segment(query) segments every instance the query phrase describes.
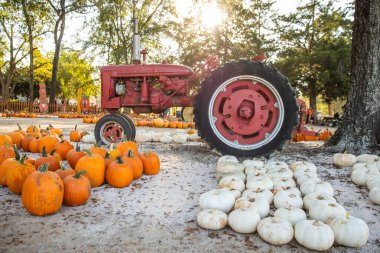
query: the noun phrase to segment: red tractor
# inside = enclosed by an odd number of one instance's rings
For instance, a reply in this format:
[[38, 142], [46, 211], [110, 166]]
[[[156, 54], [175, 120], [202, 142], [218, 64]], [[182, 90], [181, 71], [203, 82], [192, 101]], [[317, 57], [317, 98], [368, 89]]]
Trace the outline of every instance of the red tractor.
[[[133, 57], [134, 65], [114, 65], [101, 67], [101, 98], [102, 108], [110, 112], [98, 121], [95, 128], [95, 134], [96, 140], [106, 144], [117, 142], [125, 136], [130, 140], [134, 140], [136, 131], [133, 123], [129, 117], [119, 112], [121, 107], [130, 107], [136, 113], [160, 113], [170, 107], [194, 107], [194, 118], [199, 134], [212, 148], [216, 148], [224, 154], [231, 154], [239, 156], [246, 156], [267, 155], [277, 150], [281, 150], [287, 141], [292, 139], [294, 130], [298, 122], [298, 107], [295, 96], [295, 92], [287, 78], [280, 73], [275, 67], [265, 64], [260, 61], [242, 60], [231, 62], [219, 67], [216, 66], [215, 58], [207, 62], [208, 72], [196, 96], [189, 96], [188, 87], [201, 73], [195, 72], [190, 68], [185, 66], [168, 64], [146, 64], [146, 50], [140, 51], [140, 38], [137, 31], [137, 20], [133, 18], [134, 24]], [[140, 52], [143, 56], [142, 64], [140, 60]]]

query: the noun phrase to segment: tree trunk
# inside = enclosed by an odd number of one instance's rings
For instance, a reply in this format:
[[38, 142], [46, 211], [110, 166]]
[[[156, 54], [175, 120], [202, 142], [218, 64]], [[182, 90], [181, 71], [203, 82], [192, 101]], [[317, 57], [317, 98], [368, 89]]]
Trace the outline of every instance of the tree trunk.
[[333, 109], [331, 104], [328, 104], [328, 108], [329, 116], [333, 116]]
[[355, 5], [355, 12], [353, 29], [351, 79], [351, 87], [342, 122], [333, 138], [331, 139], [330, 144], [336, 145], [341, 151], [345, 151], [357, 154], [362, 153], [366, 153], [378, 147], [377, 144], [380, 140], [380, 71], [379, 67], [380, 59], [380, 1], [376, 0], [356, 0]]
[[316, 82], [315, 80], [313, 84], [310, 84], [309, 102], [310, 107], [313, 109], [313, 113], [312, 115], [315, 119], [316, 114], [317, 102], [317, 95]]

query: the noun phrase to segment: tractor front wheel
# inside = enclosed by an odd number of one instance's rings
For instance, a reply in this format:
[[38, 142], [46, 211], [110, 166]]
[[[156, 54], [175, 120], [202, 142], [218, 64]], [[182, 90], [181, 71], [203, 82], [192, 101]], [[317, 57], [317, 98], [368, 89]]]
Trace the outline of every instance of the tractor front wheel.
[[95, 137], [96, 141], [106, 145], [119, 142], [125, 137], [129, 140], [134, 140], [135, 135], [136, 131], [133, 123], [127, 115], [119, 114], [107, 114], [102, 117], [95, 125]]
[[290, 85], [287, 78], [271, 66], [266, 65], [261, 62], [241, 61], [228, 63], [212, 72], [204, 81], [196, 97], [194, 113], [199, 135], [214, 148], [218, 149], [221, 153], [239, 156], [248, 156], [269, 155], [276, 150], [281, 150], [287, 141], [291, 139], [294, 129], [298, 122], [298, 109], [294, 91]]

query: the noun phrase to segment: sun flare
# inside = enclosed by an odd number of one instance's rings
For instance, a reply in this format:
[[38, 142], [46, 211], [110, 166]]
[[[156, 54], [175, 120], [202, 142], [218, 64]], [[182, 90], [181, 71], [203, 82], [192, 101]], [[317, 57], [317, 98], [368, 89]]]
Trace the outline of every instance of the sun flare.
[[224, 17], [222, 10], [214, 3], [209, 3], [211, 4], [206, 4], [202, 10], [201, 17], [201, 22], [203, 27], [209, 29], [216, 27], [222, 24], [223, 22]]

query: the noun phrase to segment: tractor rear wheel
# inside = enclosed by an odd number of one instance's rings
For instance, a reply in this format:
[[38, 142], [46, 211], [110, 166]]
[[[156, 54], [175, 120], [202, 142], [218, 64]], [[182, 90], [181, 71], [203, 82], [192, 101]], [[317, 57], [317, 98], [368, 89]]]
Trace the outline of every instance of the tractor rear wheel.
[[183, 121], [192, 122], [194, 120], [194, 116], [193, 112], [194, 108], [192, 107], [183, 107], [181, 111], [181, 117]]
[[133, 140], [136, 132], [135, 127], [132, 120], [130, 124], [129, 119], [127, 115], [117, 114], [108, 114], [99, 119], [95, 126], [95, 138], [97, 142], [108, 145], [112, 143], [116, 143], [121, 141], [125, 135], [128, 140]]
[[214, 148], [218, 149], [223, 154], [230, 154], [238, 156], [257, 156], [261, 155], [268, 156], [276, 150], [281, 150], [287, 141], [292, 138], [294, 129], [298, 122], [298, 108], [294, 92], [287, 78], [271, 66], [266, 65], [261, 62], [240, 60], [242, 61], [228, 63], [212, 72], [203, 82], [195, 100], [195, 120], [199, 135]]

